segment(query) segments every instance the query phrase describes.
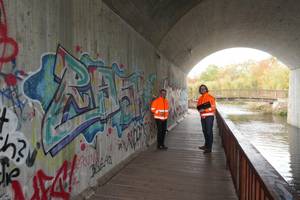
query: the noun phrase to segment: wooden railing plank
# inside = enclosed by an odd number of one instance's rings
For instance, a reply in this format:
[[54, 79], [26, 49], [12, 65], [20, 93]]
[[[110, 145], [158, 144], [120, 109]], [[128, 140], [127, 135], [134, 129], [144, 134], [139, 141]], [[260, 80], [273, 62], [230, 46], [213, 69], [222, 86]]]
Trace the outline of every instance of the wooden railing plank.
[[211, 90], [210, 93], [216, 98], [254, 98], [273, 99], [284, 98], [288, 98], [288, 90], [254, 90], [248, 89], [250, 90], [237, 89], [233, 89], [231, 90]]
[[235, 127], [232, 121], [223, 119], [219, 111], [217, 111], [217, 122], [225, 153], [234, 184], [240, 199], [244, 200], [271, 199], [269, 200], [278, 199], [300, 199], [295, 190], [289, 186], [287, 182], [282, 177], [267, 161], [258, 151]]

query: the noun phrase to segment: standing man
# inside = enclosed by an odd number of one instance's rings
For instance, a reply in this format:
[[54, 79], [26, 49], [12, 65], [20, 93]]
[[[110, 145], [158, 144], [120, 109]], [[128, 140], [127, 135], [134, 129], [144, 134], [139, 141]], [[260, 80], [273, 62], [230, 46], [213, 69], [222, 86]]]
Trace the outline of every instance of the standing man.
[[200, 114], [203, 133], [204, 134], [205, 142], [204, 146], [201, 146], [198, 148], [205, 151], [202, 153], [211, 153], [212, 149], [213, 139], [213, 126], [214, 118], [216, 107], [215, 98], [208, 93], [208, 89], [206, 85], [201, 85], [199, 88], [199, 92], [201, 95], [198, 100], [197, 107], [198, 110]]
[[167, 121], [169, 113], [169, 108], [168, 101], [166, 98], [167, 91], [165, 89], [161, 89], [160, 92], [160, 97], [156, 98], [152, 103], [151, 108], [151, 112], [152, 112], [156, 122], [157, 126], [157, 148], [166, 150], [168, 148], [164, 145], [164, 141], [167, 128]]

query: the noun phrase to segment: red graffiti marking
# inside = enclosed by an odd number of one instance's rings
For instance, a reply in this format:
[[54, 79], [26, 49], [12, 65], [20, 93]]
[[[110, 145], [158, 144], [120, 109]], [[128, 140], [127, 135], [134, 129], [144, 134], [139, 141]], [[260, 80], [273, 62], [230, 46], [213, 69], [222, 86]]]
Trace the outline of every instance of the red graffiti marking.
[[[8, 29], [5, 10], [3, 0], [0, 0], [0, 47], [2, 48], [0, 51], [0, 64], [1, 62], [0, 70], [0, 72], [2, 68], [2, 64], [5, 63], [15, 60], [16, 57], [19, 51], [17, 42], [12, 38], [9, 37], [7, 33], [8, 33]], [[11, 50], [8, 53], [7, 49]]]
[[86, 154], [79, 156], [76, 162], [76, 167], [74, 167], [78, 170], [82, 168], [89, 167], [93, 164], [100, 162], [101, 158], [100, 157], [100, 153], [98, 152], [92, 152], [94, 153]]
[[76, 53], [81, 52], [81, 47], [78, 45], [76, 45], [75, 48]]
[[5, 77], [5, 81], [8, 86], [15, 86], [17, 84], [17, 80], [16, 76], [10, 73], [11, 74], [7, 74]]
[[26, 74], [24, 70], [20, 70], [19, 73], [20, 71], [20, 75], [25, 76]]
[[11, 182], [12, 186], [12, 187], [15, 193], [14, 200], [25, 200], [24, 194], [23, 194], [21, 186], [19, 182], [17, 181], [13, 181]]
[[97, 69], [96, 67], [89, 67], [88, 70], [90, 73], [94, 73]]
[[[68, 163], [69, 162], [65, 161], [64, 162], [57, 172], [55, 177], [46, 175], [43, 171], [44, 170], [38, 170], [35, 175], [33, 179], [33, 186], [34, 192], [31, 198], [31, 200], [46, 200], [54, 198], [58, 198], [61, 199], [66, 200], [70, 199], [70, 194], [72, 191], [72, 183], [75, 165], [76, 163], [77, 155], [74, 155], [73, 160], [70, 167], [70, 172], [68, 172]], [[25, 200], [24, 194], [21, 187], [19, 182], [17, 181], [12, 181], [12, 186], [14, 193], [15, 200]], [[68, 185], [68, 189], [66, 191], [66, 185]], [[69, 178], [68, 180], [67, 182], [67, 178]], [[52, 183], [48, 182], [52, 181]]]
[[80, 147], [83, 152], [86, 148], [86, 146], [84, 142], [83, 143], [81, 139], [80, 144], [81, 142]]

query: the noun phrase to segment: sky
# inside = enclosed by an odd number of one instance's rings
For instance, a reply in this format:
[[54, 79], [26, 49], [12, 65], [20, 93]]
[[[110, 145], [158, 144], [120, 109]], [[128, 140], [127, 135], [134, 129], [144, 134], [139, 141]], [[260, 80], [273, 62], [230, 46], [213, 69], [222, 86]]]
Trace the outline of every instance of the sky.
[[240, 48], [231, 48], [218, 51], [208, 56], [203, 59], [197, 64], [191, 70], [188, 75], [189, 78], [193, 78], [198, 75], [202, 73], [208, 66], [213, 64], [222, 67], [231, 64], [236, 64], [241, 63], [248, 60], [253, 60], [258, 61], [266, 59], [272, 57], [271, 55], [265, 52], [255, 49], [238, 47]]

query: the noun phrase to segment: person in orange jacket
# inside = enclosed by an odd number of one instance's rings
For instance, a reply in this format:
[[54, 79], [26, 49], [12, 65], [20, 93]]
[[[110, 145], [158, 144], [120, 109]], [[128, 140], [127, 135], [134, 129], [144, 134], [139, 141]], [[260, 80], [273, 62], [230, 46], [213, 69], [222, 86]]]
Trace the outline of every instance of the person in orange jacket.
[[202, 129], [204, 136], [205, 140], [205, 144], [203, 145], [198, 148], [205, 151], [202, 153], [211, 153], [212, 149], [213, 139], [213, 126], [214, 118], [216, 107], [215, 98], [211, 95], [208, 93], [208, 89], [206, 85], [201, 85], [199, 88], [199, 92], [201, 95], [198, 100], [197, 107], [198, 110], [200, 114], [201, 120]]
[[169, 113], [169, 108], [168, 101], [166, 98], [167, 91], [165, 89], [161, 89], [160, 92], [160, 97], [157, 98], [152, 102], [151, 107], [151, 112], [152, 112], [156, 122], [157, 126], [157, 148], [166, 150], [167, 148], [164, 144], [165, 135], [167, 130], [167, 121]]

